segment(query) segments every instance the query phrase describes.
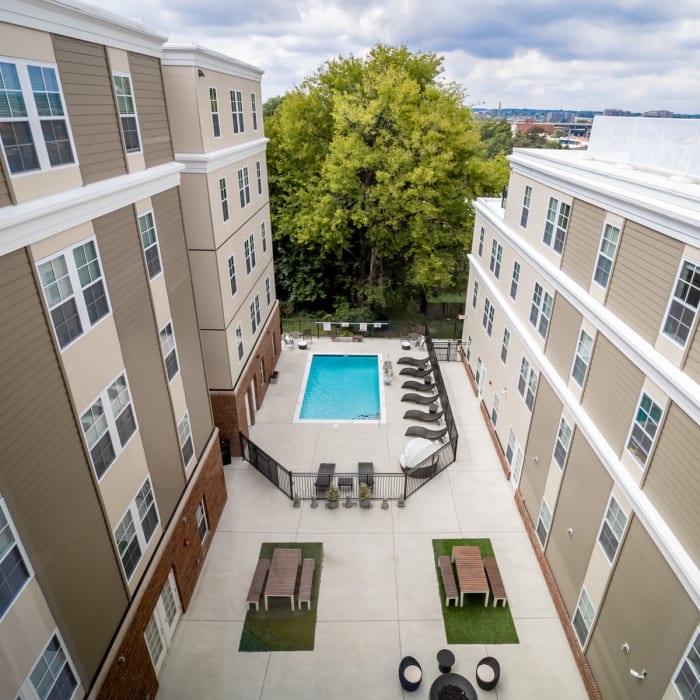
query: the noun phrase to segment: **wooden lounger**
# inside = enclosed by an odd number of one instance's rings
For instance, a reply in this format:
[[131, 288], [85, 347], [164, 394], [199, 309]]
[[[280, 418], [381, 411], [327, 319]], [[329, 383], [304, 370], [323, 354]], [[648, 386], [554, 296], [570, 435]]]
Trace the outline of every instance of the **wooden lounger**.
[[430, 357], [420, 358], [415, 358], [407, 356], [403, 356], [397, 360], [397, 364], [409, 365], [422, 368], [430, 361]]
[[494, 602], [494, 607], [496, 607], [499, 600], [503, 600], [503, 607], [506, 607], [507, 601], [507, 597], [498, 566], [495, 557], [483, 557], [483, 564], [492, 591]]
[[427, 383], [421, 382], [414, 380], [406, 380], [401, 386], [402, 389], [407, 389], [415, 391], [426, 392], [431, 392], [435, 389], [437, 385], [433, 382]]
[[445, 593], [445, 607], [449, 606], [450, 601], [454, 601], [456, 607], [458, 604], [458, 591], [456, 582], [450, 559], [450, 557], [446, 555], [441, 555], [438, 560], [438, 567], [440, 571]]
[[270, 561], [267, 559], [259, 559], [252, 580], [246, 599], [247, 606], [254, 603], [256, 610], [259, 610], [259, 601], [267, 574], [269, 569]]
[[312, 587], [315, 564], [315, 560], [312, 558], [304, 558], [301, 573], [298, 598], [298, 607], [301, 611], [302, 603], [307, 603], [307, 609], [310, 609]]
[[431, 374], [433, 370], [429, 368], [430, 369], [421, 369], [414, 367], [405, 367], [400, 370], [399, 375], [405, 375], [422, 378]]
[[440, 439], [447, 434], [448, 430], [446, 427], [439, 430], [431, 430], [422, 426], [416, 425], [414, 426], [409, 426], [405, 433], [406, 436], [416, 436], [425, 438], [431, 440], [436, 440]]
[[409, 402], [421, 404], [426, 405], [436, 402], [439, 398], [435, 395], [423, 395], [415, 393], [407, 393], [402, 396], [401, 401], [404, 402]]
[[443, 415], [443, 411], [432, 413], [413, 409], [405, 412], [403, 416], [404, 419], [412, 419], [419, 420], [425, 422], [437, 422]]

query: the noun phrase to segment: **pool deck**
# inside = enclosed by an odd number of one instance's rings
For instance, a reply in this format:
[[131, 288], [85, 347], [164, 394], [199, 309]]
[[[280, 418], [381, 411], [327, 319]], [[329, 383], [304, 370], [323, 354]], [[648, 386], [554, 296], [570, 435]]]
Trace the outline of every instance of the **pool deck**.
[[[429, 698], [430, 683], [439, 675], [436, 652], [449, 647], [457, 658], [453, 670], [475, 683], [475, 663], [488, 654], [500, 659], [502, 680], [494, 691], [477, 690], [479, 698], [576, 700], [588, 697], [513, 498], [513, 490], [504, 475], [461, 362], [440, 363], [460, 437], [456, 462], [408, 499], [405, 508], [381, 509], [376, 501], [371, 509], [312, 509], [308, 501], [295, 509], [287, 498], [244, 461], [236, 458], [225, 470], [229, 497], [189, 608], [183, 615], [161, 672], [158, 699], [189, 700], [193, 698], [283, 700], [380, 698], [384, 699]], [[407, 440], [404, 429], [413, 422], [401, 419], [406, 407], [396, 361], [401, 355], [425, 356], [425, 350], [402, 351], [399, 339], [342, 344], [316, 340], [307, 350], [284, 350], [278, 364], [279, 382], [270, 386], [250, 438], [293, 471], [314, 471], [321, 461], [335, 462], [339, 471], [355, 471], [358, 461], [374, 461], [376, 471], [400, 471], [398, 458]], [[322, 541], [324, 556], [314, 651], [241, 653], [237, 651], [246, 611], [245, 599], [261, 543], [278, 541]], [[447, 645], [431, 542], [433, 538], [491, 537], [521, 643], [502, 645]], [[381, 352], [394, 362], [394, 380], [386, 389], [387, 424], [293, 424], [293, 420], [308, 352]], [[404, 655], [416, 656], [423, 668], [423, 682], [413, 694], [403, 691], [398, 680], [398, 664]]]

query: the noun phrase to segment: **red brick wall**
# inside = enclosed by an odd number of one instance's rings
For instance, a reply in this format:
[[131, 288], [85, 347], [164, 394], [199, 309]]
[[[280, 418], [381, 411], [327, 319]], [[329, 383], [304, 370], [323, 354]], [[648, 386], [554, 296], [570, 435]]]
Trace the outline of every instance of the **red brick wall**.
[[[169, 573], [173, 569], [183, 611], [187, 609], [207, 553], [227, 499], [227, 494], [218, 442], [214, 440], [191, 493], [179, 518], [186, 517], [187, 523], [179, 521], [163, 552], [122, 643], [97, 695], [100, 700], [123, 700], [127, 698], [154, 698], [158, 689], [158, 683], [143, 634]], [[210, 529], [210, 533], [202, 546], [197, 529], [196, 507], [204, 497]], [[124, 659], [123, 663], [118, 662], [120, 657]]]

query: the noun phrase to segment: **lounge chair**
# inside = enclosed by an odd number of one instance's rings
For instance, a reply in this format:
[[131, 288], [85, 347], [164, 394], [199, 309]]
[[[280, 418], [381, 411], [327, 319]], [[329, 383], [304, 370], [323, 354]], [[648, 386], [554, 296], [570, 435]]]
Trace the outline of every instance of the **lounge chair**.
[[414, 403], [427, 405], [436, 402], [439, 398], [435, 395], [423, 395], [415, 393], [407, 393], [402, 396], [401, 401], [411, 402]]
[[435, 456], [431, 461], [424, 465], [411, 468], [401, 467], [406, 476], [419, 479], [426, 479], [436, 475], [439, 457]]
[[421, 382], [414, 380], [406, 380], [401, 386], [402, 389], [407, 389], [415, 391], [426, 392], [432, 391], [436, 388], [437, 384], [434, 382], [427, 383]]
[[406, 375], [416, 377], [424, 378], [432, 373], [432, 368], [425, 369], [421, 369], [413, 367], [405, 367], [400, 370], [399, 375]]
[[415, 409], [406, 411], [403, 416], [404, 419], [412, 419], [419, 420], [425, 422], [437, 422], [443, 415], [442, 411], [433, 413], [416, 410]]
[[372, 462], [358, 462], [358, 483], [365, 483], [371, 488], [373, 487], [374, 481], [373, 477], [374, 473], [374, 466]]
[[446, 435], [448, 431], [447, 427], [443, 428], [440, 430], [431, 430], [419, 425], [413, 425], [408, 428], [405, 433], [406, 436], [413, 436], [422, 437], [431, 440], [436, 440], [440, 439]]
[[397, 364], [410, 365], [415, 367], [419, 367], [423, 368], [431, 359], [428, 357], [422, 359], [405, 356], [398, 359]]
[[327, 490], [331, 484], [331, 483], [335, 469], [335, 463], [321, 463], [319, 467], [315, 484], [316, 488], [320, 490]]

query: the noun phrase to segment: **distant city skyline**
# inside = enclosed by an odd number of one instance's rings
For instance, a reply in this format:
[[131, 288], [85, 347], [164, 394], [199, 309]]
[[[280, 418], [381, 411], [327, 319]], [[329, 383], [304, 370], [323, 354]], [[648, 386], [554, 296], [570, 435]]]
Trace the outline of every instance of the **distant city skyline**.
[[227, 0], [211, 0], [205, 4], [191, 0], [88, 0], [92, 5], [142, 22], [167, 33], [171, 42], [193, 42], [263, 68], [263, 100], [290, 91], [327, 61], [341, 55], [363, 56], [376, 43], [405, 44], [412, 51], [434, 52], [444, 58], [444, 78], [462, 85], [473, 107], [558, 105], [551, 109], [573, 111], [615, 109], [637, 112], [667, 110], [682, 114], [700, 113], [700, 4], [694, 0], [678, 0], [672, 4], [646, 0], [591, 0], [582, 4], [562, 3], [558, 0], [495, 0], [466, 7], [456, 0], [444, 0], [425, 11], [425, 4], [416, 0], [357, 0], [257, 0], [256, 4]]

